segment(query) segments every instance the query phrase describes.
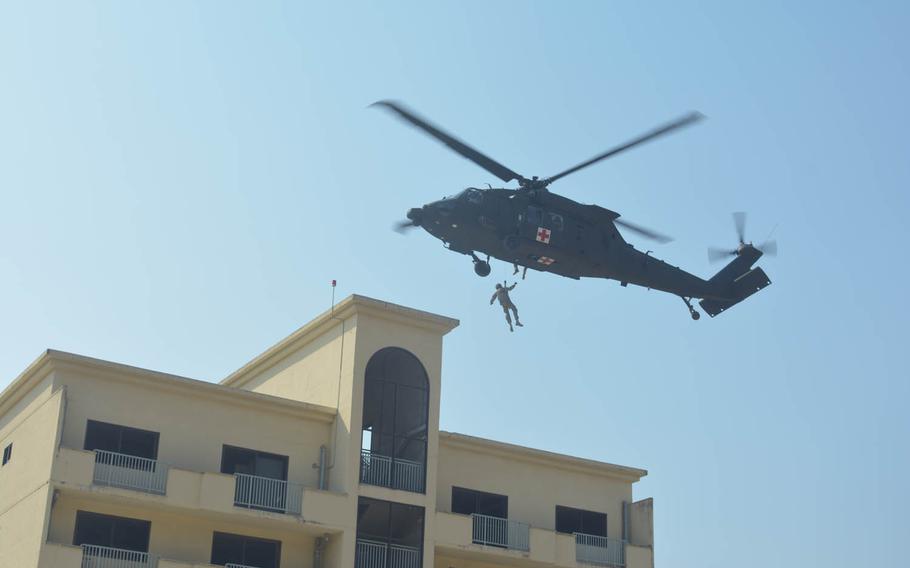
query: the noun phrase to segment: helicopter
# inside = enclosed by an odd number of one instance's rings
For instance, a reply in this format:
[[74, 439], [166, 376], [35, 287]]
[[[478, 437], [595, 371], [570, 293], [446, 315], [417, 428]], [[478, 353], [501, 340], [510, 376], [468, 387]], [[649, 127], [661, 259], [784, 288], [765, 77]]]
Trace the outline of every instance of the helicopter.
[[701, 318], [692, 303], [697, 298], [702, 309], [712, 318], [772, 283], [762, 269], [753, 266], [765, 253], [776, 254], [776, 243], [772, 241], [756, 246], [745, 240], [745, 214], [735, 213], [733, 217], [740, 244], [732, 250], [708, 249], [711, 261], [730, 256], [735, 257], [712, 277], [706, 280], [680, 269], [637, 249], [620, 234], [619, 227], [646, 238], [663, 243], [671, 241], [670, 237], [620, 218], [620, 213], [595, 205], [583, 204], [549, 191], [549, 186], [560, 179], [627, 150], [695, 123], [704, 117], [698, 112], [689, 113], [552, 176], [545, 178], [522, 176], [429, 122], [397, 101], [382, 100], [370, 105], [388, 110], [506, 183], [516, 181], [518, 188], [469, 187], [455, 195], [410, 210], [396, 228], [400, 232], [419, 227], [443, 242], [448, 249], [471, 257], [476, 275], [484, 277], [491, 273], [490, 257], [512, 263], [517, 274], [520, 267], [540, 271], [573, 279], [600, 278], [616, 280], [624, 287], [631, 284], [677, 295], [684, 301], [693, 320]]

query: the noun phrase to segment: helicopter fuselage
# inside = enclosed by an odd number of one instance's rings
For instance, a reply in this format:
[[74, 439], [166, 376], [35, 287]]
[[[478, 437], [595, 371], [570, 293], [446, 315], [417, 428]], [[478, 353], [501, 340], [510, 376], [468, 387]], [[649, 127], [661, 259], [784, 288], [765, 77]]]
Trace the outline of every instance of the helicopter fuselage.
[[[687, 298], [706, 298], [728, 302], [736, 296], [726, 281], [705, 280], [639, 250], [623, 238], [614, 222], [620, 214], [598, 206], [582, 204], [550, 192], [500, 188], [481, 189], [469, 188], [455, 196], [436, 201], [409, 212], [408, 218], [443, 242], [450, 250], [475, 257], [478, 253], [523, 267], [575, 279], [586, 277], [618, 280], [623, 285], [632, 284], [663, 291]], [[733, 261], [744, 272], [761, 257], [762, 252], [750, 247]]]

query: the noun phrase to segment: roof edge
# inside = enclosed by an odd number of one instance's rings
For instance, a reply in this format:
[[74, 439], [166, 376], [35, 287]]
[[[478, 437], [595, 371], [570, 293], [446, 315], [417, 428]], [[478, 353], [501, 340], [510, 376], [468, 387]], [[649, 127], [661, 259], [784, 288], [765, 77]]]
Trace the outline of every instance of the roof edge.
[[72, 367], [88, 371], [118, 380], [141, 379], [150, 379], [153, 387], [167, 387], [206, 393], [234, 403], [265, 407], [301, 417], [328, 423], [332, 421], [337, 413], [334, 408], [224, 386], [217, 383], [199, 380], [58, 350], [48, 349], [13, 382], [0, 396], [0, 414], [4, 413], [26, 394], [32, 386], [54, 370]]
[[275, 364], [325, 333], [327, 327], [338, 321], [343, 321], [359, 313], [363, 313], [381, 318], [410, 324], [444, 335], [458, 326], [460, 322], [456, 319], [356, 294], [351, 294], [330, 309], [320, 314], [252, 359], [219, 382], [223, 385], [240, 388], [251, 380], [256, 373]]
[[647, 470], [588, 459], [482, 438], [451, 432], [439, 431], [440, 443], [477, 451], [501, 457], [511, 457], [519, 460], [550, 465], [564, 469], [633, 482], [637, 482], [648, 474]]

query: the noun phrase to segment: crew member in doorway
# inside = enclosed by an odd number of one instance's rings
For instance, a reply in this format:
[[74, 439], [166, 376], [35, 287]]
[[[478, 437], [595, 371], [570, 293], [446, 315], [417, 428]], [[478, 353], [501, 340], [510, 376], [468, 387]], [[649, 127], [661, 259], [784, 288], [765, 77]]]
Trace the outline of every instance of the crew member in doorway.
[[496, 284], [496, 290], [490, 300], [490, 305], [493, 305], [494, 301], [498, 300], [503, 309], [510, 331], [514, 331], [512, 324], [512, 320], [510, 316], [510, 310], [514, 314], [515, 320], [515, 325], [523, 328], [523, 324], [520, 322], [517, 308], [511, 300], [508, 292], [514, 289], [517, 283], [513, 283], [510, 287], [504, 280], [503, 284]]

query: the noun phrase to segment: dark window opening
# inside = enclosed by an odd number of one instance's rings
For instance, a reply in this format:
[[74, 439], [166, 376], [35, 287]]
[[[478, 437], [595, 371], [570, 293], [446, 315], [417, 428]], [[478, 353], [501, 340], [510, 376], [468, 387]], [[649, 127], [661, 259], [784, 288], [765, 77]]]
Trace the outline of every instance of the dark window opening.
[[452, 487], [452, 512], [459, 514], [480, 514], [504, 519], [508, 518], [508, 497], [504, 495], [495, 494], [458, 487]]
[[238, 473], [286, 481], [288, 469], [288, 457], [255, 450], [224, 445], [222, 454], [221, 473], [232, 474]]
[[89, 451], [100, 450], [129, 455], [153, 460], [157, 460], [159, 437], [159, 433], [146, 430], [91, 420], [87, 421], [84, 449]]
[[597, 536], [607, 537], [607, 514], [568, 507], [556, 506], [556, 531], [562, 533], [580, 533]]
[[4, 448], [3, 452], [2, 461], [2, 465], [5, 466], [9, 462], [11, 458], [13, 445], [10, 443]]
[[280, 568], [281, 542], [233, 534], [214, 532], [211, 559], [211, 564], [222, 566], [229, 563], [238, 564], [260, 568]]
[[83, 511], [77, 511], [73, 544], [77, 546], [84, 544], [148, 553], [148, 548], [151, 522], [149, 521], [107, 515]]
[[554, 213], [548, 213], [550, 228], [556, 231], [562, 231], [564, 228], [564, 220], [561, 214]]
[[386, 486], [416, 492], [424, 492], [428, 420], [429, 388], [427, 375], [421, 363], [414, 355], [400, 348], [385, 348], [373, 355], [367, 365], [365, 377], [362, 437], [362, 454], [361, 481], [369, 484]]
[[357, 541], [357, 557], [355, 566], [388, 566], [394, 561], [403, 566], [418, 567], [422, 565], [422, 553], [424, 533], [424, 509], [420, 507], [366, 498], [360, 498], [358, 502]]

